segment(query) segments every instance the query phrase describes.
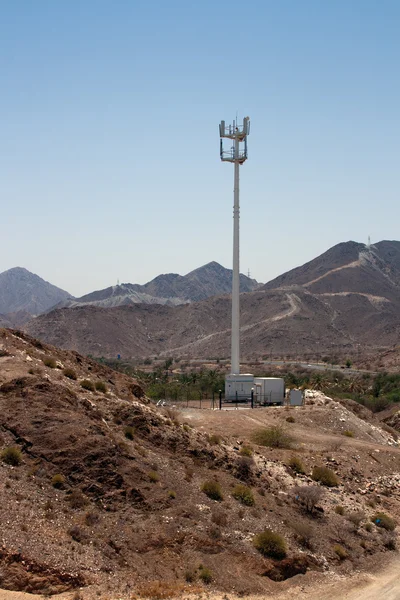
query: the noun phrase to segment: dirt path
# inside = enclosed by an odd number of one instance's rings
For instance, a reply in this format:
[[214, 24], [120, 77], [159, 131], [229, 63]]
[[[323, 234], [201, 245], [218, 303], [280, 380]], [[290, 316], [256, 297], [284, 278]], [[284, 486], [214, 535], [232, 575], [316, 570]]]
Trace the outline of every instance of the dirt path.
[[[298, 584], [284, 592], [258, 596], [249, 597], [248, 600], [303, 600], [400, 600], [400, 558], [398, 555], [387, 567], [385, 571], [379, 575], [363, 574], [358, 574], [352, 577], [342, 577], [329, 581], [325, 581], [316, 585]], [[43, 600], [43, 595], [30, 594], [0, 590], [0, 600]], [[226, 600], [227, 596], [231, 600], [240, 600], [230, 594], [212, 594], [207, 594], [208, 600]], [[70, 592], [52, 597], [55, 600], [71, 600], [75, 592]], [[106, 597], [110, 600], [118, 600], [120, 596], [114, 596], [108, 592]], [[198, 596], [194, 595], [192, 600], [197, 600]], [[81, 595], [86, 598], [84, 589]], [[95, 597], [90, 594], [90, 598]]]

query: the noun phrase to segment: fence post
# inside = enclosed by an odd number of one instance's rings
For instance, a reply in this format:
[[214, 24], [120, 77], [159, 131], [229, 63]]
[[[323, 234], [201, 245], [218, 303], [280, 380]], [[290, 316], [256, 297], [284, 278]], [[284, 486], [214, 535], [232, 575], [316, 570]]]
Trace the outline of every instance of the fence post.
[[251, 392], [251, 407], [253, 410], [254, 406], [254, 390], [252, 387]]
[[222, 392], [220, 389], [219, 394], [219, 410], [223, 409], [222, 408]]
[[235, 395], [236, 393], [236, 411], [238, 408], [238, 393], [236, 390]]

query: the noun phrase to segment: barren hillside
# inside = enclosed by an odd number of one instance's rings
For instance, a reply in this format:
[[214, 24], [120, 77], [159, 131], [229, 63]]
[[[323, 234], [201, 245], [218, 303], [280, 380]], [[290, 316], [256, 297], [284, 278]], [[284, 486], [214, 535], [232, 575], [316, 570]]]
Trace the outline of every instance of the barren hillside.
[[316, 294], [336, 293], [351, 292], [386, 298], [392, 301], [399, 302], [400, 296], [400, 241], [382, 241], [369, 247], [356, 242], [347, 242], [336, 245], [315, 259], [282, 275], [266, 284], [263, 289], [273, 289], [290, 286], [301, 286]]
[[[118, 354], [128, 357], [140, 357], [165, 353], [176, 356], [213, 357], [228, 357], [230, 352], [230, 323], [231, 301], [228, 295], [177, 307], [138, 305], [106, 309], [89, 306], [57, 310], [41, 316], [28, 323], [25, 328], [29, 333], [49, 343], [96, 356], [114, 357]], [[399, 305], [384, 298], [352, 293], [315, 295], [301, 288], [292, 288], [254, 292], [241, 295], [241, 348], [244, 356], [259, 356], [266, 353], [299, 355], [315, 351], [326, 352], [356, 348], [358, 344], [372, 347], [393, 345], [398, 340], [400, 329], [400, 316]]]
[[[11, 331], [0, 330], [0, 443], [1, 447], [0, 510], [2, 545], [0, 552], [0, 588], [48, 594], [81, 587], [79, 598], [90, 600], [100, 597], [129, 600], [135, 597], [156, 597], [162, 588], [170, 597], [201, 590], [262, 594], [266, 599], [297, 586], [296, 573], [305, 573], [302, 586], [329, 579], [331, 573], [343, 574], [376, 564], [396, 546], [396, 535], [375, 521], [382, 512], [396, 521], [400, 515], [400, 455], [395, 438], [371, 418], [361, 419], [348, 408], [315, 392], [308, 394], [306, 407], [288, 410], [282, 408], [248, 411], [157, 410], [149, 405], [137, 382], [74, 353], [57, 349]], [[255, 432], [284, 424], [286, 430], [281, 447], [265, 447], [252, 439]], [[258, 535], [271, 529], [278, 536], [281, 551], [257, 551]], [[329, 467], [332, 488], [313, 480], [315, 467]], [[308, 494], [316, 495], [311, 506]]]

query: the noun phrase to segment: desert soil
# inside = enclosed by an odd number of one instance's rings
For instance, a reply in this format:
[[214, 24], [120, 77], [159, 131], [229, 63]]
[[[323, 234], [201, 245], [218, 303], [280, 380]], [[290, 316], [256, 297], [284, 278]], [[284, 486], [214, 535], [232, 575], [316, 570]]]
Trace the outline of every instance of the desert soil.
[[[319, 600], [363, 600], [400, 600], [400, 558], [396, 557], [385, 569], [382, 573], [374, 575], [368, 574], [358, 574], [350, 578], [341, 577], [331, 574], [324, 575], [324, 581], [309, 587], [300, 581], [297, 586], [293, 587], [279, 595], [275, 593], [271, 595], [253, 596], [247, 597], [247, 600], [266, 600], [270, 598], [277, 600]], [[0, 590], [0, 600], [43, 600], [43, 595], [30, 594]], [[237, 596], [222, 594], [205, 593], [192, 596], [192, 600], [239, 600]], [[71, 600], [76, 592], [69, 592], [51, 597], [55, 600]], [[119, 596], [106, 594], [108, 600], [118, 600]], [[86, 599], [84, 591], [81, 598]], [[331, 581], [325, 581], [328, 577]], [[102, 600], [106, 600], [105, 595]]]

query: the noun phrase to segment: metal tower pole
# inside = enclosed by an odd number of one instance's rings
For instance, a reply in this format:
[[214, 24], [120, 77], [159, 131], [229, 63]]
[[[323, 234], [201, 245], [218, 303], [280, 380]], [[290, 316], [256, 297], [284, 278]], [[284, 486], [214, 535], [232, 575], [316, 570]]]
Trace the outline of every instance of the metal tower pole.
[[234, 171], [234, 196], [233, 219], [233, 267], [232, 290], [232, 318], [231, 341], [231, 374], [240, 374], [240, 301], [239, 297], [240, 291], [239, 266], [239, 220], [240, 216], [239, 197], [239, 140], [237, 136], [234, 141], [235, 142], [234, 149], [235, 154]]

